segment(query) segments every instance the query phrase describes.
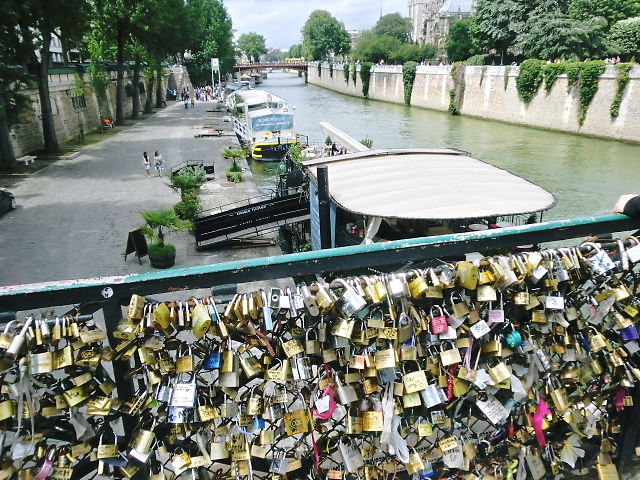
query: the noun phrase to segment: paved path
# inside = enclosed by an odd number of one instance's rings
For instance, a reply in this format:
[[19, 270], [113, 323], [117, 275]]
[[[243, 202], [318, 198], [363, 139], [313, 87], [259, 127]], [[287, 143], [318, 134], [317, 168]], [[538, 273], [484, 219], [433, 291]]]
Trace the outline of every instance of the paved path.
[[[147, 151], [151, 156], [156, 149], [163, 153], [168, 168], [186, 160], [215, 160], [217, 179], [206, 186], [204, 203], [209, 206], [223, 204], [258, 194], [252, 181], [235, 186], [223, 177], [228, 161], [222, 159], [220, 151], [235, 144], [235, 137], [193, 138], [195, 131], [202, 127], [205, 117], [223, 114], [205, 112], [213, 107], [213, 103], [197, 103], [195, 108], [184, 109], [181, 103], [176, 103], [127, 127], [120, 133], [86, 149], [76, 159], [59, 161], [37, 175], [12, 188], [18, 203], [18, 209], [0, 217], [0, 285], [5, 285], [122, 274], [152, 270], [146, 257], [141, 267], [135, 257], [123, 258], [128, 232], [141, 224], [140, 211], [172, 207], [180, 198], [167, 185], [167, 180], [156, 177], [148, 179], [141, 163], [142, 152]], [[202, 253], [195, 251], [193, 240], [186, 232], [168, 239], [177, 246], [176, 267], [195, 265], [279, 253], [276, 247]]]

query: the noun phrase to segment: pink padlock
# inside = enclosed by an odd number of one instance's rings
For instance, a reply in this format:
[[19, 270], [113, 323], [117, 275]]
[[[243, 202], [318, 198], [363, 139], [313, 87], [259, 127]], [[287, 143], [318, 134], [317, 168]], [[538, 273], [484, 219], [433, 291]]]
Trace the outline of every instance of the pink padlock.
[[[436, 335], [441, 334], [447, 332], [449, 327], [446, 316], [440, 306], [435, 305], [431, 307], [430, 314], [431, 319], [430, 321], [431, 329], [431, 333]], [[434, 309], [439, 310], [439, 315], [434, 313]]]
[[56, 447], [52, 446], [47, 450], [45, 458], [41, 460], [36, 465], [33, 469], [33, 476], [32, 474], [34, 480], [44, 480], [52, 473], [54, 465], [54, 460], [56, 456], [57, 452]]

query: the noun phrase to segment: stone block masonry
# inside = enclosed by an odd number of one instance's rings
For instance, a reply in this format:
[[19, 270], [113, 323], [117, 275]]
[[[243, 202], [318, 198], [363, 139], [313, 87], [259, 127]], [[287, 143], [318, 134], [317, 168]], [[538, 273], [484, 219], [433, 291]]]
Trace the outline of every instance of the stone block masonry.
[[[116, 89], [116, 71], [109, 72], [110, 79], [105, 100], [98, 101], [91, 87], [88, 74], [83, 75], [83, 93], [76, 92], [76, 77], [73, 73], [63, 74], [53, 74], [49, 76], [51, 102], [57, 138], [60, 143], [78, 136], [82, 130], [86, 133], [100, 127], [102, 119], [107, 116], [115, 117]], [[43, 147], [42, 127], [40, 118], [41, 112], [37, 89], [23, 92], [31, 97], [32, 103], [20, 116], [19, 124], [13, 126], [11, 133], [12, 143], [16, 158]], [[172, 66], [163, 78], [162, 87], [162, 96], [164, 99], [168, 84], [180, 91], [187, 89], [191, 94], [193, 91], [186, 68], [182, 66]], [[131, 90], [132, 84], [133, 71], [126, 71], [124, 80], [126, 85], [125, 102], [125, 116], [131, 115], [133, 107]], [[140, 111], [144, 110], [145, 103], [149, 82], [149, 78], [141, 78], [140, 95]]]
[[[559, 76], [548, 94], [542, 86], [529, 105], [522, 101], [516, 87], [516, 79], [519, 71], [519, 67], [489, 66], [467, 66], [465, 72], [465, 92], [460, 105], [460, 114], [468, 116], [527, 126], [604, 138], [640, 143], [640, 66], [634, 66], [630, 73], [630, 80], [624, 92], [618, 118], [613, 118], [610, 113], [611, 104], [617, 89], [617, 69], [610, 65], [599, 80], [599, 88], [589, 108], [584, 124], [580, 126], [578, 122], [579, 94], [575, 86], [567, 90], [568, 80], [566, 75]], [[454, 87], [450, 66], [418, 66], [411, 99], [412, 106], [444, 111], [448, 111], [450, 100], [449, 93]], [[369, 99], [404, 104], [403, 91], [402, 66], [374, 65], [371, 70]], [[341, 64], [334, 65], [333, 79], [329, 75], [329, 66], [324, 63], [319, 77], [317, 65], [310, 64], [307, 82], [348, 95], [363, 97], [359, 69], [355, 85], [350, 73], [349, 83], [345, 82]], [[505, 72], [509, 76], [505, 89]]]

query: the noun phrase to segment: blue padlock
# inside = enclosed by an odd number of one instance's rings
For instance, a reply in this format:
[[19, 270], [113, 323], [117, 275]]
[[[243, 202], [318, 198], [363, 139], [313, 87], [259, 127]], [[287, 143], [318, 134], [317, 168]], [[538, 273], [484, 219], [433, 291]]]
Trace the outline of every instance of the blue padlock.
[[220, 352], [209, 352], [205, 357], [202, 366], [203, 370], [212, 370], [220, 368], [222, 364], [222, 356]]

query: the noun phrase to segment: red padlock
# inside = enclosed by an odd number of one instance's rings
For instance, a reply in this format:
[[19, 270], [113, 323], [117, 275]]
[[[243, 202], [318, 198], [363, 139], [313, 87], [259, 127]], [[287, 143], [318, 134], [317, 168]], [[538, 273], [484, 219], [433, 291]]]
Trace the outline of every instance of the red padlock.
[[[431, 307], [430, 314], [431, 319], [430, 322], [431, 330], [432, 334], [441, 334], [447, 332], [449, 327], [446, 317], [441, 307], [435, 305]], [[434, 309], [439, 310], [439, 315], [434, 313]]]

